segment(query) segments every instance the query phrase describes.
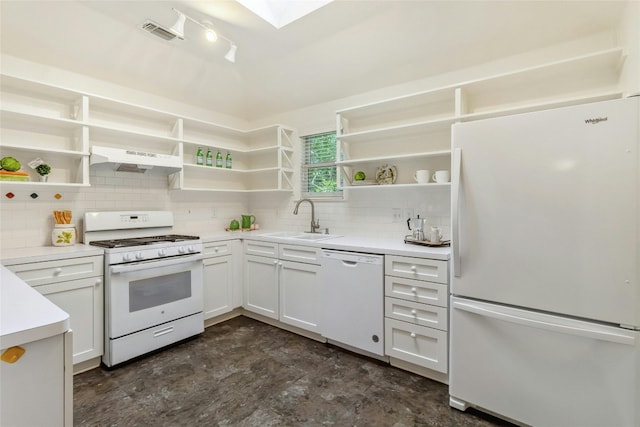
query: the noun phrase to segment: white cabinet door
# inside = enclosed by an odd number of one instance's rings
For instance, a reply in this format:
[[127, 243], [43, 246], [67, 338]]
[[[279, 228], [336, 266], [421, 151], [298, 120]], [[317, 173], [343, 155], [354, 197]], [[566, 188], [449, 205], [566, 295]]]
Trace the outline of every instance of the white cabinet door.
[[65, 395], [65, 352], [64, 333], [54, 336], [20, 345], [26, 352], [14, 363], [0, 362], [0, 393], [2, 397], [0, 401], [0, 426], [65, 426], [65, 398], [71, 397]]
[[280, 261], [280, 321], [313, 332], [319, 332], [320, 303], [319, 305], [320, 291], [318, 277], [320, 266], [316, 265], [287, 261]]
[[33, 287], [63, 310], [69, 314], [71, 330], [73, 331], [73, 363], [75, 364], [103, 355], [103, 281], [101, 276], [81, 279]]
[[203, 308], [205, 320], [228, 312], [233, 309], [233, 259], [232, 255], [224, 255], [226, 256], [207, 258], [204, 261], [204, 284], [203, 288], [204, 296], [204, 301]]
[[270, 258], [251, 255], [246, 255], [244, 266], [244, 309], [278, 320], [278, 260], [274, 258]]

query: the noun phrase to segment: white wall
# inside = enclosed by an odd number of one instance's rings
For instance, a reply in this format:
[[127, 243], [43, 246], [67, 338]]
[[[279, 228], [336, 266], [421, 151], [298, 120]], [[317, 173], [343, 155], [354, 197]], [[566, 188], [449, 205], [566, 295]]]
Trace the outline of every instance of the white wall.
[[[38, 199], [28, 197], [32, 190], [19, 189], [14, 200], [0, 194], [0, 246], [4, 252], [14, 247], [26, 247], [50, 244], [51, 214], [53, 210], [72, 209], [75, 218], [81, 218], [87, 210], [165, 209], [174, 211], [177, 231], [203, 235], [221, 230], [234, 218], [250, 213], [255, 215], [262, 228], [306, 230], [309, 226], [309, 206], [302, 205], [298, 216], [292, 214], [295, 201], [299, 199], [299, 189], [293, 193], [243, 194], [169, 191], [165, 177], [123, 173], [91, 171], [91, 187], [79, 189], [58, 189], [63, 197], [59, 200], [54, 199], [55, 189], [38, 190]], [[335, 129], [335, 111], [342, 108], [440, 86], [478, 78], [623, 44], [631, 46], [627, 62], [632, 64], [631, 73], [624, 76], [626, 85], [639, 89], [638, 64], [640, 53], [637, 41], [628, 41], [638, 36], [638, 18], [626, 17], [618, 33], [608, 32], [572, 42], [433, 77], [289, 112], [250, 123], [237, 119], [87, 77], [6, 56], [0, 57], [3, 72], [119, 99], [238, 128], [251, 128], [266, 124], [281, 123], [298, 129], [300, 135]], [[375, 188], [350, 192], [345, 202], [322, 202], [316, 204], [321, 225], [338, 234], [387, 236], [400, 239], [408, 233], [406, 222], [392, 222], [392, 209], [399, 208], [404, 213], [420, 214], [434, 224], [441, 225], [448, 236], [450, 211], [448, 190]], [[629, 7], [637, 11], [638, 4]], [[299, 159], [299, 149], [293, 158]]]

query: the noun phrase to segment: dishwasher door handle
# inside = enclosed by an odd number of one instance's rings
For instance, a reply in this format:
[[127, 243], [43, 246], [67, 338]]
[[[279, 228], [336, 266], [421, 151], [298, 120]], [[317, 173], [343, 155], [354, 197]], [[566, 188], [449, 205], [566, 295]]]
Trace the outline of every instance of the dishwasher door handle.
[[348, 267], [356, 267], [358, 264], [358, 262], [354, 261], [345, 260], [341, 260], [343, 265], [347, 266]]

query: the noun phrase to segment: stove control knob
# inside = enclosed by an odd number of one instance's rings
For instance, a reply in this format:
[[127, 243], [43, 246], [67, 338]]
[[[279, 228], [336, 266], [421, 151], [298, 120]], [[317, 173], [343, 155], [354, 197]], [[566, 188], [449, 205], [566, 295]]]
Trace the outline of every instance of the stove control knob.
[[164, 248], [163, 249], [159, 249], [158, 254], [158, 256], [162, 257], [166, 256], [166, 252]]
[[189, 247], [188, 245], [188, 252], [190, 253], [194, 253], [195, 251], [195, 250], [194, 246], [190, 245]]
[[131, 253], [124, 253], [123, 256], [123, 260], [126, 261], [130, 261], [134, 258], [133, 257]]
[[182, 246], [181, 245], [178, 249], [178, 253], [180, 254], [184, 254], [186, 251], [184, 247]]
[[144, 256], [142, 252], [137, 252], [136, 255], [136, 259], [140, 260], [144, 259]]

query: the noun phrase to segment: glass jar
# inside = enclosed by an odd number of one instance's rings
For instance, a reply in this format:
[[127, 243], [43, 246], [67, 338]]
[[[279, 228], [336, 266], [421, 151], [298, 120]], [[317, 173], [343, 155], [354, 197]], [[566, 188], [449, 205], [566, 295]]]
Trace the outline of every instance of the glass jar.
[[55, 224], [52, 233], [52, 242], [53, 246], [70, 246], [76, 244], [76, 237], [77, 233], [76, 231], [75, 224]]

